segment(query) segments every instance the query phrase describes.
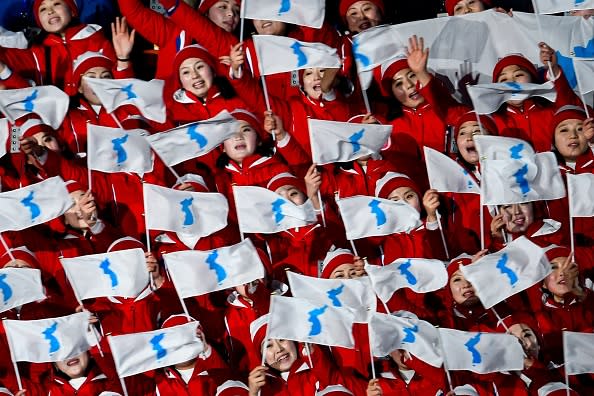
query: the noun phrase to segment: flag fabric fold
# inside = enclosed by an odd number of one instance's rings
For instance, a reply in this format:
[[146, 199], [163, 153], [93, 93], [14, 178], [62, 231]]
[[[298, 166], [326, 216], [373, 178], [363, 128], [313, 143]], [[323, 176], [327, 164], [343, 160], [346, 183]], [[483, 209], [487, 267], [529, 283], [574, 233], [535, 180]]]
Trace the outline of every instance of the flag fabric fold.
[[[575, 57], [572, 58], [573, 64], [575, 71], [576, 80], [577, 84], [577, 90], [582, 94], [586, 94], [590, 92], [594, 91], [594, 78], [592, 77], [594, 74], [594, 58], [579, 58]], [[590, 56], [594, 55], [594, 53], [591, 53]]]
[[69, 108], [70, 100], [69, 95], [53, 85], [7, 90], [0, 90], [0, 110], [11, 122], [23, 116], [33, 113], [39, 115], [43, 122], [54, 129], [58, 129], [61, 125]]
[[594, 356], [594, 334], [590, 333], [586, 333], [563, 331], [564, 367], [565, 371], [568, 375], [572, 375], [586, 373], [594, 373], [594, 359], [591, 358]]
[[475, 111], [479, 114], [490, 114], [498, 110], [506, 101], [519, 101], [534, 97], [538, 97], [546, 99], [551, 102], [554, 102], [556, 98], [556, 92], [552, 80], [542, 84], [524, 83], [511, 82], [470, 85], [468, 87], [468, 93], [472, 101]]
[[577, 175], [567, 174], [567, 186], [570, 210], [572, 217], [589, 217], [594, 216], [594, 174], [579, 174]]
[[472, 177], [467, 170], [455, 161], [443, 154], [429, 147], [424, 147], [425, 160], [426, 164], [430, 187], [440, 192], [471, 193], [480, 194], [480, 188], [477, 183]]
[[568, 11], [577, 10], [581, 10], [594, 8], [594, 0], [537, 0], [537, 9], [534, 10], [540, 14], [554, 14]]
[[25, 268], [4, 268], [0, 270], [0, 313], [28, 303], [41, 300], [46, 298], [41, 279], [41, 271], [37, 269]]
[[322, 27], [325, 14], [325, 0], [246, 0], [242, 2], [241, 13], [241, 18], [261, 20], [279, 21], [302, 26], [307, 26], [318, 29]]
[[509, 160], [514, 159], [528, 161], [533, 161], [533, 158], [536, 153], [529, 143], [521, 139], [500, 136], [484, 135], [475, 135], [473, 139], [481, 160]]
[[391, 25], [381, 25], [366, 30], [358, 34], [353, 37], [353, 53], [359, 75], [363, 72], [371, 70], [390, 59], [394, 58], [397, 53], [405, 56], [405, 49], [408, 45], [407, 38], [402, 35]]

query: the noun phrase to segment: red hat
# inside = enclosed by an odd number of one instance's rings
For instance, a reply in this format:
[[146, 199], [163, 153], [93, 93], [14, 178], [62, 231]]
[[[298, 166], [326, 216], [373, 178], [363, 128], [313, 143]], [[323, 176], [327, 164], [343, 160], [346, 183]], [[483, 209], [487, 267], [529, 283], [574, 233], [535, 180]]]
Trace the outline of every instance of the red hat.
[[508, 55], [498, 61], [495, 66], [492, 73], [492, 80], [494, 83], [497, 82], [499, 75], [506, 66], [516, 65], [529, 72], [532, 77], [533, 82], [536, 82], [538, 79], [538, 74], [536, 69], [533, 63], [522, 55], [520, 54], [511, 54], [513, 55]]
[[215, 396], [249, 396], [249, 387], [240, 381], [232, 380], [228, 380], [217, 387]]
[[571, 396], [579, 396], [579, 394], [573, 390], [569, 388], [569, 394], [567, 385], [561, 382], [549, 382], [538, 389], [538, 396], [565, 396], [568, 394]]
[[[197, 9], [199, 12], [206, 15], [211, 7], [221, 0], [201, 0], [201, 1]], [[241, 0], [235, 0], [236, 5], [241, 5]]]
[[267, 185], [267, 189], [272, 190], [270, 191], [275, 191], [279, 188], [285, 186], [290, 185], [295, 187], [304, 193], [306, 192], [304, 182], [300, 179], [290, 173], [286, 172], [283, 172], [278, 174], [271, 178]]
[[269, 314], [266, 314], [259, 317], [250, 323], [250, 333], [252, 342], [258, 352], [262, 350], [262, 344], [265, 340], [268, 322], [269, 318]]
[[88, 190], [88, 189], [79, 182], [74, 180], [69, 180], [64, 182], [68, 191], [68, 193], [72, 193], [76, 191], [82, 191], [84, 192]]
[[572, 251], [568, 248], [563, 246], [553, 245], [555, 244], [551, 245], [547, 246], [549, 247], [544, 248], [547, 259], [550, 261], [554, 260], [555, 258], [562, 257], [569, 257]]
[[329, 279], [332, 273], [335, 269], [341, 265], [346, 264], [352, 264], [354, 261], [354, 255], [350, 250], [346, 249], [340, 249], [340, 248], [328, 252], [324, 259], [322, 263], [322, 269], [320, 277], [321, 278]]
[[570, 119], [575, 119], [583, 121], [587, 118], [586, 114], [583, 108], [577, 106], [569, 105], [565, 105], [560, 108], [555, 112], [552, 124], [553, 130], [563, 121]]
[[533, 315], [528, 312], [523, 311], [519, 311], [514, 313], [504, 320], [505, 324], [509, 327], [516, 324], [525, 324], [533, 330], [535, 334], [537, 334], [538, 326], [536, 320]]
[[176, 76], [179, 72], [180, 65], [187, 59], [192, 58], [198, 58], [202, 60], [208, 64], [215, 71], [216, 62], [212, 55], [203, 47], [197, 44], [195, 44], [183, 48], [175, 55], [173, 66], [174, 73]]
[[383, 177], [376, 182], [375, 191], [375, 196], [379, 198], [387, 199], [391, 192], [397, 188], [402, 187], [411, 187], [418, 196], [420, 200], [421, 198], [420, 190], [416, 183], [407, 176], [401, 173], [395, 172], [387, 172]]
[[457, 257], [450, 261], [450, 262], [446, 268], [448, 275], [448, 279], [450, 279], [455, 272], [458, 271], [461, 265], [467, 265], [472, 263], [472, 258], [470, 255], [466, 254], [462, 254]]
[[314, 396], [336, 396], [353, 395], [353, 393], [342, 385], [331, 385], [329, 386], [328, 386], [322, 390], [316, 392]]
[[247, 122], [257, 133], [260, 138], [263, 139], [265, 138], [267, 134], [264, 130], [262, 126], [262, 120], [257, 116], [253, 113], [247, 110], [243, 109], [235, 109], [230, 113], [235, 119]]
[[0, 258], [0, 268], [2, 268], [12, 261], [13, 261], [13, 256], [15, 260], [21, 260], [29, 264], [33, 268], [40, 269], [41, 266], [35, 254], [25, 246], [21, 246], [16, 248], [10, 249], [11, 257], [9, 253], [5, 252]]
[[385, 97], [391, 96], [392, 90], [392, 81], [395, 74], [402, 70], [410, 67], [407, 58], [399, 57], [386, 64], [382, 64], [381, 66], [374, 69], [374, 76], [376, 80], [380, 82], [380, 88], [382, 95], [387, 96]]
[[[482, 126], [482, 129], [488, 131], [492, 135], [498, 135], [498, 129], [493, 118], [489, 115], [479, 115], [480, 122]], [[477, 115], [475, 111], [470, 111], [461, 115], [454, 126], [454, 138], [457, 138], [460, 128], [465, 122], [472, 121], [477, 121]]]
[[180, 325], [186, 324], [192, 322], [196, 322], [197, 320], [190, 316], [183, 314], [176, 314], [170, 316], [162, 323], [161, 328], [168, 328]]
[[210, 192], [202, 176], [195, 174], [188, 173], [178, 179], [178, 181], [174, 184], [172, 188], [178, 190], [182, 184], [189, 184], [194, 188], [194, 192], [205, 192], [203, 193]]
[[[354, 4], [361, 0], [341, 0], [339, 4], [339, 15], [346, 26], [346, 17], [348, 9]], [[365, 0], [367, 1], [374, 4], [377, 8], [378, 7], [382, 14], [383, 15], [385, 11], [384, 10], [384, 4], [382, 0]]]
[[145, 249], [144, 245], [136, 239], [128, 236], [115, 240], [108, 248], [106, 252], [118, 251], [132, 249], [139, 248], [143, 250]]
[[[453, 16], [454, 14], [454, 9], [457, 4], [457, 3], [462, 0], [446, 0], [445, 3], [446, 13], [447, 11], [448, 15]], [[484, 5], [490, 6], [490, 0], [481, 0]]]
[[112, 60], [106, 56], [99, 52], [87, 51], [76, 58], [73, 63], [73, 70], [72, 74], [73, 82], [78, 88], [83, 74], [87, 72], [90, 69], [96, 67], [103, 67], [109, 70], [112, 70], [114, 65]]
[[[78, 17], [78, 11], [79, 13], [78, 7], [75, 0], [62, 0], [68, 7], [70, 9], [71, 15], [74, 18]], [[35, 0], [33, 4], [32, 9], [36, 22], [38, 26], [41, 26], [39, 18], [39, 8], [43, 0]]]
[[44, 124], [42, 120], [37, 118], [30, 118], [23, 122], [20, 126], [20, 130], [22, 137], [32, 137], [36, 134], [42, 132], [47, 132], [53, 134], [55, 133], [55, 130], [51, 128], [51, 126]]

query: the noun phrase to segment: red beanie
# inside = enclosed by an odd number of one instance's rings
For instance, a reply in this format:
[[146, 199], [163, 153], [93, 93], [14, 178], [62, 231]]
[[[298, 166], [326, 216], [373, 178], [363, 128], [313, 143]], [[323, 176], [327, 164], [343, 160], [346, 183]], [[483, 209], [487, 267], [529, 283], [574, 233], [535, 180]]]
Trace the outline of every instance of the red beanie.
[[452, 260], [451, 260], [446, 269], [448, 274], [448, 279], [450, 279], [455, 272], [458, 271], [461, 265], [468, 265], [472, 263], [472, 258], [470, 255], [466, 254], [462, 254], [457, 257]]
[[[68, 7], [69, 8], [71, 12], [71, 16], [74, 18], [78, 17], [78, 7], [75, 0], [62, 0]], [[36, 22], [38, 26], [41, 26], [39, 18], [39, 8], [43, 0], [35, 0], [32, 7], [33, 14], [35, 18]]]
[[85, 192], [89, 189], [88, 188], [84, 186], [79, 182], [74, 180], [69, 180], [65, 182], [65, 185], [68, 191], [68, 193], [72, 193], [76, 191], [81, 191]]
[[562, 257], [567, 257], [571, 254], [571, 250], [568, 248], [563, 246], [553, 245], [549, 245], [549, 246], [545, 248], [546, 258], [550, 261], [554, 260], [555, 258]]
[[533, 63], [522, 55], [518, 54], [511, 54], [513, 55], [508, 55], [498, 61], [495, 66], [492, 73], [492, 80], [494, 83], [497, 82], [499, 75], [506, 66], [516, 65], [527, 71], [532, 77], [532, 82], [536, 82], [538, 79], [538, 74], [536, 69]]
[[407, 176], [401, 173], [395, 172], [387, 172], [383, 177], [376, 182], [375, 191], [375, 196], [379, 198], [387, 199], [391, 192], [398, 188], [403, 187], [410, 187], [418, 195], [419, 199], [422, 199], [421, 193], [419, 188], [416, 183]]
[[37, 118], [30, 118], [23, 122], [20, 126], [20, 130], [22, 138], [28, 137], [32, 137], [36, 134], [42, 132], [47, 132], [53, 134], [56, 132], [51, 127], [51, 126], [44, 124], [42, 120]]
[[290, 173], [286, 172], [283, 172], [276, 175], [271, 178], [267, 185], [267, 189], [268, 189], [274, 192], [279, 188], [285, 186], [290, 185], [295, 187], [301, 191], [302, 193], [306, 193], [305, 185], [303, 181]]
[[[201, 0], [201, 1], [197, 9], [202, 14], [206, 15], [211, 7], [221, 0]], [[235, 3], [240, 6], [241, 4], [241, 0], [235, 0]]]
[[395, 74], [404, 69], [409, 68], [408, 62], [407, 58], [397, 58], [387, 65], [381, 65], [381, 67], [376, 67], [374, 70], [375, 79], [380, 82], [380, 87], [382, 95], [388, 97], [392, 95], [392, 81]]
[[247, 122], [257, 133], [260, 139], [264, 140], [268, 134], [264, 131], [263, 126], [263, 121], [257, 116], [253, 113], [247, 110], [243, 109], [235, 109], [230, 113], [235, 119]]
[[228, 380], [217, 387], [215, 396], [249, 396], [249, 388], [243, 382], [234, 380]]
[[[346, 25], [346, 17], [348, 9], [354, 4], [362, 0], [341, 0], [339, 6], [339, 15], [341, 18], [344, 24]], [[381, 12], [383, 16], [384, 14], [384, 4], [382, 0], [365, 0], [367, 1], [374, 4]]]
[[249, 328], [252, 342], [256, 350], [261, 354], [262, 348], [262, 344], [265, 340], [267, 329], [268, 322], [269, 318], [269, 314], [265, 314], [256, 319], [250, 323], [250, 327]]
[[115, 240], [108, 248], [106, 252], [118, 251], [138, 248], [144, 251], [145, 249], [144, 245], [136, 239], [128, 236]]
[[[480, 122], [482, 126], [483, 130], [488, 131], [490, 135], [498, 135], [498, 129], [493, 118], [489, 115], [479, 115]], [[466, 122], [473, 121], [477, 121], [477, 116], [475, 111], [469, 111], [469, 112], [462, 114], [454, 126], [454, 138], [456, 139], [461, 126]]]
[[183, 314], [177, 314], [169, 316], [163, 323], [162, 322], [161, 328], [168, 328], [180, 325], [186, 324], [192, 322], [197, 322], [195, 321], [197, 320], [190, 316]]
[[[445, 5], [446, 11], [448, 15], [453, 16], [454, 14], [454, 9], [457, 4], [457, 3], [462, 0], [446, 0]], [[481, 0], [484, 5], [486, 6], [490, 6], [490, 0]]]
[[113, 67], [113, 62], [111, 59], [99, 52], [87, 51], [77, 57], [73, 63], [73, 67], [72, 78], [75, 85], [77, 88], [79, 86], [82, 76], [85, 73], [90, 69], [96, 67], [103, 67], [111, 71]]
[[352, 264], [354, 261], [354, 255], [350, 250], [346, 249], [335, 249], [335, 250], [328, 252], [322, 263], [322, 270], [320, 278], [330, 279], [331, 274], [335, 269], [341, 265], [346, 264]]
[[[41, 266], [35, 254], [26, 247], [22, 246], [16, 248], [10, 249], [10, 251], [15, 260], [21, 260], [29, 264], [31, 268], [40, 269]], [[12, 261], [13, 261], [8, 252], [5, 252], [0, 258], [0, 268], [2, 268]]]
[[569, 105], [565, 105], [558, 109], [554, 115], [553, 122], [552, 121], [553, 131], [563, 121], [570, 119], [575, 119], [583, 121], [587, 118], [583, 108], [577, 106]]
[[178, 76], [180, 66], [186, 59], [193, 58], [198, 58], [202, 60], [210, 66], [214, 74], [215, 70], [216, 62], [212, 55], [203, 47], [197, 44], [195, 44], [182, 48], [176, 55], [174, 59], [173, 68], [173, 74]]

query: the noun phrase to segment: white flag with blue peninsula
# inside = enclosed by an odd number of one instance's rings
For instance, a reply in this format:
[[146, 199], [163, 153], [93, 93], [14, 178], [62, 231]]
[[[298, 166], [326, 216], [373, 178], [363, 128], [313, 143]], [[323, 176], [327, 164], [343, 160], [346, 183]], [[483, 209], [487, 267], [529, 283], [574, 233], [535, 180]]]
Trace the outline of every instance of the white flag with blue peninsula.
[[563, 12], [567, 11], [591, 9], [594, 8], [594, 0], [536, 0], [537, 9], [534, 10], [541, 14], [554, 14]]
[[[544, 279], [551, 271], [551, 266], [545, 254], [544, 250], [522, 235], [510, 243], [500, 251], [486, 255], [475, 262], [465, 266], [461, 266], [460, 269], [464, 276], [473, 286], [477, 295], [485, 308], [490, 308], [507, 298], [528, 288]], [[494, 283], [498, 287], [493, 287]]]
[[99, 297], [116, 296], [128, 298], [135, 298], [149, 285], [149, 274], [147, 270], [145, 257], [142, 249], [130, 249], [118, 251], [68, 258], [59, 258], [76, 296], [81, 300]]
[[241, 18], [271, 21], [280, 21], [296, 25], [307, 26], [318, 29], [322, 27], [325, 14], [325, 0], [244, 0], [241, 5]]
[[146, 227], [149, 229], [178, 232], [201, 237], [207, 236], [226, 227], [229, 207], [226, 197], [219, 193], [202, 193], [177, 190], [147, 183], [143, 183], [143, 188], [146, 222]]
[[440, 192], [473, 193], [480, 194], [480, 188], [477, 183], [466, 169], [449, 157], [431, 148], [424, 146], [425, 159], [430, 187]]
[[239, 128], [239, 123], [229, 112], [224, 111], [210, 119], [184, 125], [162, 132], [147, 136], [146, 138], [151, 146], [166, 165], [173, 166], [185, 161], [205, 155], [220, 145], [227, 139], [235, 135]]
[[253, 186], [233, 186], [233, 192], [240, 231], [244, 233], [274, 233], [284, 231], [292, 228], [301, 227], [315, 223], [317, 219], [313, 205], [309, 199], [302, 205], [296, 205], [283, 197], [265, 188]]
[[361, 124], [312, 119], [308, 119], [312, 155], [314, 164], [322, 165], [337, 162], [348, 162], [372, 154], [377, 154], [386, 143], [392, 131], [393, 126], [389, 125]]
[[163, 96], [164, 80], [155, 79], [148, 81], [133, 78], [123, 79], [107, 79], [83, 77], [84, 80], [98, 97], [107, 112], [111, 113], [119, 107], [127, 104], [132, 105], [138, 109], [144, 117], [155, 122], [162, 123], [166, 121], [166, 110]]
[[264, 278], [265, 270], [260, 258], [250, 239], [246, 238], [245, 240], [237, 244], [208, 251], [186, 250], [164, 254], [163, 257], [172, 281], [180, 298], [184, 298], [202, 295], [219, 290], [230, 288]]
[[313, 303], [308, 300], [299, 298], [276, 296], [271, 296], [270, 313], [268, 324], [268, 339], [283, 339], [332, 346], [339, 346], [347, 348], [354, 348], [354, 339], [352, 333], [352, 328], [354, 321], [354, 315], [350, 310], [335, 307], [330, 303]]
[[341, 61], [337, 53], [336, 49], [321, 43], [305, 42], [299, 41], [288, 37], [269, 35], [253, 35], [253, 39], [258, 58], [260, 74], [267, 75], [309, 68], [341, 68]]
[[4, 268], [0, 270], [0, 313], [28, 303], [41, 300], [46, 298], [41, 279], [41, 271], [37, 269], [27, 268]]
[[502, 371], [522, 371], [524, 362], [524, 353], [521, 345], [515, 336], [501, 333], [492, 333], [470, 332], [444, 328], [439, 328], [441, 344], [444, 354], [445, 366], [446, 370], [467, 370], [481, 374]]
[[534, 162], [534, 156], [536, 153], [529, 143], [521, 139], [500, 136], [488, 135], [475, 135], [473, 139], [481, 160], [522, 160], [526, 162]]
[[590, 333], [586, 333], [563, 331], [564, 368], [568, 375], [573, 375], [585, 373], [594, 373], [594, 359], [591, 358], [594, 356], [594, 334]]
[[12, 230], [16, 231], [25, 229], [51, 220], [64, 214], [69, 208], [73, 206], [73, 201], [69, 194], [64, 182], [61, 178], [56, 176], [22, 188], [2, 193], [0, 193], [0, 232]]
[[153, 171], [153, 155], [150, 146], [145, 137], [149, 133], [141, 129], [127, 130], [88, 124], [87, 129], [87, 165], [89, 169], [109, 173], [126, 172], [130, 172], [142, 174]]
[[371, 236], [379, 236], [402, 232], [409, 232], [417, 228], [422, 224], [420, 220], [420, 213], [413, 207], [401, 201], [394, 201], [368, 196], [355, 196], [336, 200], [345, 227], [347, 239], [351, 240], [363, 238]]
[[397, 290], [404, 288], [408, 288], [418, 293], [426, 293], [441, 289], [447, 284], [448, 277], [444, 263], [441, 260], [417, 258], [401, 258], [385, 266], [373, 265], [366, 265], [365, 269], [372, 283], [374, 291], [382, 301], [387, 302]]
[[291, 292], [294, 297], [306, 299], [316, 303], [326, 304], [327, 303], [334, 307], [341, 308], [346, 308], [352, 310], [355, 316], [355, 322], [360, 323], [365, 323], [369, 322], [371, 314], [376, 311], [377, 300], [368, 277], [363, 277], [356, 279], [326, 279], [307, 276], [291, 272], [287, 272], [287, 276], [289, 283]]
[[148, 371], [181, 363], [194, 359], [205, 349], [201, 339], [195, 334], [199, 322], [195, 321], [185, 324], [147, 332], [135, 333], [116, 336], [108, 336], [108, 340], [118, 375], [123, 378]]
[[538, 97], [546, 99], [551, 102], [555, 102], [557, 96], [553, 81], [549, 81], [542, 84], [525, 83], [509, 82], [473, 85], [468, 85], [468, 93], [472, 101], [475, 111], [479, 114], [490, 114], [498, 110], [506, 101], [519, 101], [534, 97]]
[[416, 357], [425, 362], [435, 367], [440, 367], [443, 361], [440, 351], [439, 342], [439, 334], [437, 328], [430, 323], [411, 316], [410, 317], [390, 315], [374, 312], [369, 324], [370, 340], [373, 355], [377, 357], [385, 357], [395, 350], [400, 349], [408, 351]]
[[96, 344], [96, 338], [89, 330], [90, 312], [81, 312], [66, 316], [36, 320], [6, 320], [2, 322], [5, 330], [13, 361], [25, 361], [38, 363], [63, 361], [87, 351]]
[[404, 55], [405, 49], [408, 45], [408, 36], [401, 35], [393, 25], [380, 25], [366, 30], [354, 36], [353, 39], [352, 49], [358, 72], [360, 73], [371, 70], [375, 67], [393, 58], [398, 54]]
[[44, 124], [50, 125], [53, 129], [57, 129], [61, 126], [69, 107], [70, 99], [68, 95], [54, 85], [6, 90], [0, 90], [0, 110], [11, 122], [23, 116], [34, 113], [40, 116]]

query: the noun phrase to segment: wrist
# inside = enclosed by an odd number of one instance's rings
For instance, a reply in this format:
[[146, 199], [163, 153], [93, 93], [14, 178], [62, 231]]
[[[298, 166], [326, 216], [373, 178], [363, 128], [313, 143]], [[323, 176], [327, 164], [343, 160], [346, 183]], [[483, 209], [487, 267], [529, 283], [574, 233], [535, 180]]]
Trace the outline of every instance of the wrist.
[[130, 60], [129, 56], [121, 56], [123, 57], [117, 56], [116, 60], [117, 59], [120, 62], [129, 62]]

